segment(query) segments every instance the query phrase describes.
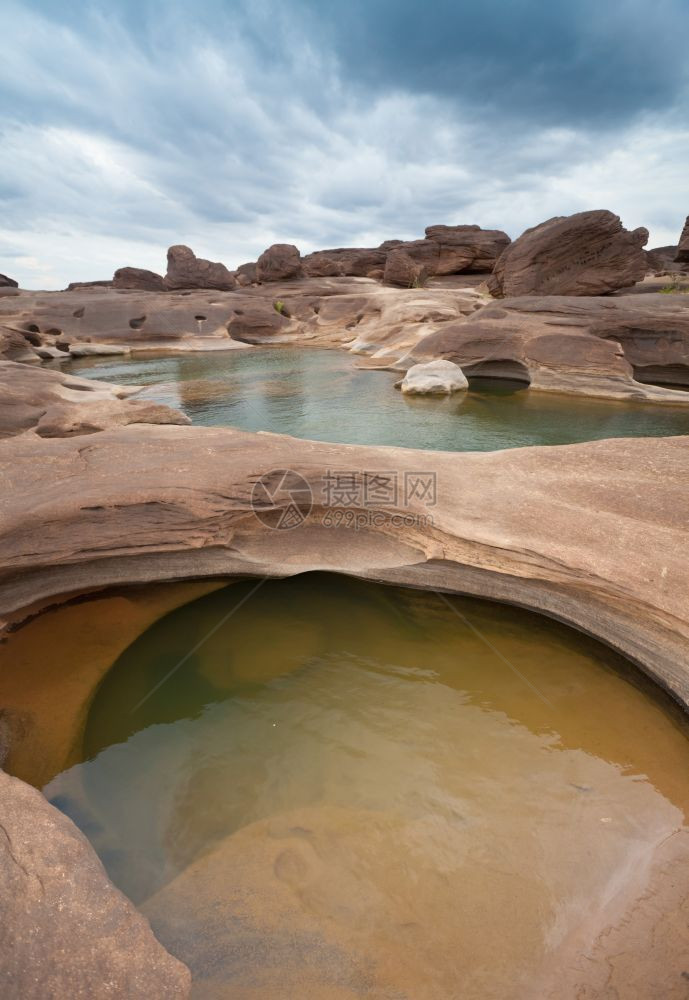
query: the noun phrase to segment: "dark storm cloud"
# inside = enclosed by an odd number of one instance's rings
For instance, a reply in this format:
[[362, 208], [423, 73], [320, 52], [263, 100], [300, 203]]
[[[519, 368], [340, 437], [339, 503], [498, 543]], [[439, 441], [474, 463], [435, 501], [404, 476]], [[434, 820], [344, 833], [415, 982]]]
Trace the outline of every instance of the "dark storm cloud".
[[253, 257], [272, 241], [295, 242], [306, 250], [329, 245], [374, 244], [387, 237], [416, 237], [431, 222], [477, 222], [516, 234], [546, 217], [593, 207], [611, 207], [629, 224], [657, 227], [657, 242], [670, 242], [688, 208], [685, 164], [689, 154], [684, 47], [689, 10], [685, 0], [657, 0], [651, 8], [634, 0], [581, 0], [564, 4], [517, 0], [430, 0], [424, 6], [404, 0], [282, 0], [220, 0], [152, 2], [17, 3], [7, 0], [0, 42], [0, 250], [4, 269], [29, 284], [105, 277], [124, 262], [162, 269], [166, 244], [187, 241], [200, 253], [233, 265]]
[[414, 0], [350, 0], [346, 4], [325, 0], [304, 0], [303, 6], [318, 21], [349, 76], [372, 89], [393, 87], [436, 95], [495, 115], [547, 124], [618, 126], [643, 111], [664, 110], [675, 102], [687, 79], [687, 39], [689, 35], [689, 4], [684, 0], [579, 0], [435, 0], [425, 3]]

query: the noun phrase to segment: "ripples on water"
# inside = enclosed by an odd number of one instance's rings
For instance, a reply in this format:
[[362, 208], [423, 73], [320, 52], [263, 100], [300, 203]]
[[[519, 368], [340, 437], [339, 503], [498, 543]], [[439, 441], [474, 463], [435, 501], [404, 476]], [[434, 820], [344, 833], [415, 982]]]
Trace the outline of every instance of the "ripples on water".
[[84, 360], [62, 367], [77, 374], [125, 384], [154, 384], [146, 396], [182, 408], [197, 425], [218, 426], [229, 425], [250, 431], [265, 430], [306, 438], [345, 443], [390, 445], [439, 450], [490, 450], [538, 444], [560, 444], [623, 436], [659, 436], [689, 433], [689, 408], [600, 400], [531, 391], [521, 384], [487, 379], [472, 379], [469, 391], [449, 398], [409, 398], [393, 388], [399, 374], [355, 369], [357, 359], [343, 351], [306, 348], [256, 348], [206, 354]]
[[202, 598], [157, 622], [122, 655], [97, 692], [85, 726], [82, 761], [53, 780], [44, 791], [87, 832], [115, 882], [144, 908], [162, 942], [187, 962], [210, 996], [431, 998], [536, 995], [517, 991], [554, 959], [624, 884], [642, 871], [657, 845], [682, 826], [689, 797], [689, 749], [683, 721], [621, 659], [592, 641], [535, 615], [468, 599], [452, 598], [458, 616], [438, 596], [319, 575], [267, 582], [157, 688], [157, 684], [256, 585], [242, 582]]

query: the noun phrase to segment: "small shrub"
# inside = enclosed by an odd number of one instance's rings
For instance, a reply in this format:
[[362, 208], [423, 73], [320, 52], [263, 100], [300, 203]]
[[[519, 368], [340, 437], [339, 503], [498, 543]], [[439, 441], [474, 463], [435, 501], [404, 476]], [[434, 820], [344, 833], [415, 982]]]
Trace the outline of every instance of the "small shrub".
[[284, 315], [285, 311], [285, 303], [281, 300], [276, 300], [274, 303], [274, 308], [280, 315]]

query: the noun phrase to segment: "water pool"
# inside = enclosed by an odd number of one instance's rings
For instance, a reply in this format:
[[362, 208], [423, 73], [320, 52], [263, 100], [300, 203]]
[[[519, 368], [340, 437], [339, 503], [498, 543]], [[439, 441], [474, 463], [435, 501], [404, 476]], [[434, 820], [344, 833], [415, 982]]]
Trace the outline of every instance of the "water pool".
[[[113, 879], [147, 914], [160, 941], [192, 967], [197, 996], [355, 998], [548, 997], [585, 948], [604, 947], [619, 895], [643, 895], [654, 854], [683, 826], [689, 800], [689, 746], [684, 718], [627, 663], [597, 643], [539, 616], [483, 602], [368, 584], [316, 573], [284, 581], [268, 581], [242, 603], [256, 583], [240, 582], [201, 598], [161, 618], [123, 652], [98, 689], [82, 727], [77, 761], [46, 784], [45, 795], [83, 827]], [[97, 623], [88, 605], [52, 612], [57, 631], [63, 614]], [[639, 940], [625, 946], [643, 956], [646, 944]]]
[[394, 373], [356, 369], [357, 358], [343, 351], [293, 347], [285, 348], [258, 348], [201, 354], [82, 359], [61, 367], [82, 376], [131, 385], [151, 384], [145, 396], [182, 408], [196, 425], [231, 426], [250, 431], [265, 430], [301, 437], [340, 443], [392, 445], [421, 449], [487, 451], [520, 446], [563, 444], [614, 437], [689, 434], [689, 408], [625, 402], [530, 391], [522, 384], [488, 379], [472, 379], [469, 391], [449, 398], [408, 398], [393, 388], [400, 376]]

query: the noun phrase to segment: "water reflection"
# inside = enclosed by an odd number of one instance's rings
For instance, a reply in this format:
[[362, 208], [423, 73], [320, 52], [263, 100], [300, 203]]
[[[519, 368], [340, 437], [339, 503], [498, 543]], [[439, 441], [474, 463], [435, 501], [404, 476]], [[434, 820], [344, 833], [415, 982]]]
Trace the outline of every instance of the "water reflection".
[[471, 380], [470, 390], [447, 399], [404, 397], [392, 387], [398, 376], [391, 373], [355, 369], [356, 359], [344, 352], [291, 347], [126, 359], [85, 359], [70, 364], [69, 369], [82, 375], [128, 384], [153, 384], [145, 395], [183, 408], [196, 424], [212, 426], [232, 425], [246, 430], [267, 430], [307, 438], [347, 443], [383, 444], [444, 450], [490, 450], [536, 444], [557, 444], [620, 436], [657, 436], [689, 433], [689, 411], [683, 408], [582, 398], [528, 391], [522, 383], [479, 379]]

